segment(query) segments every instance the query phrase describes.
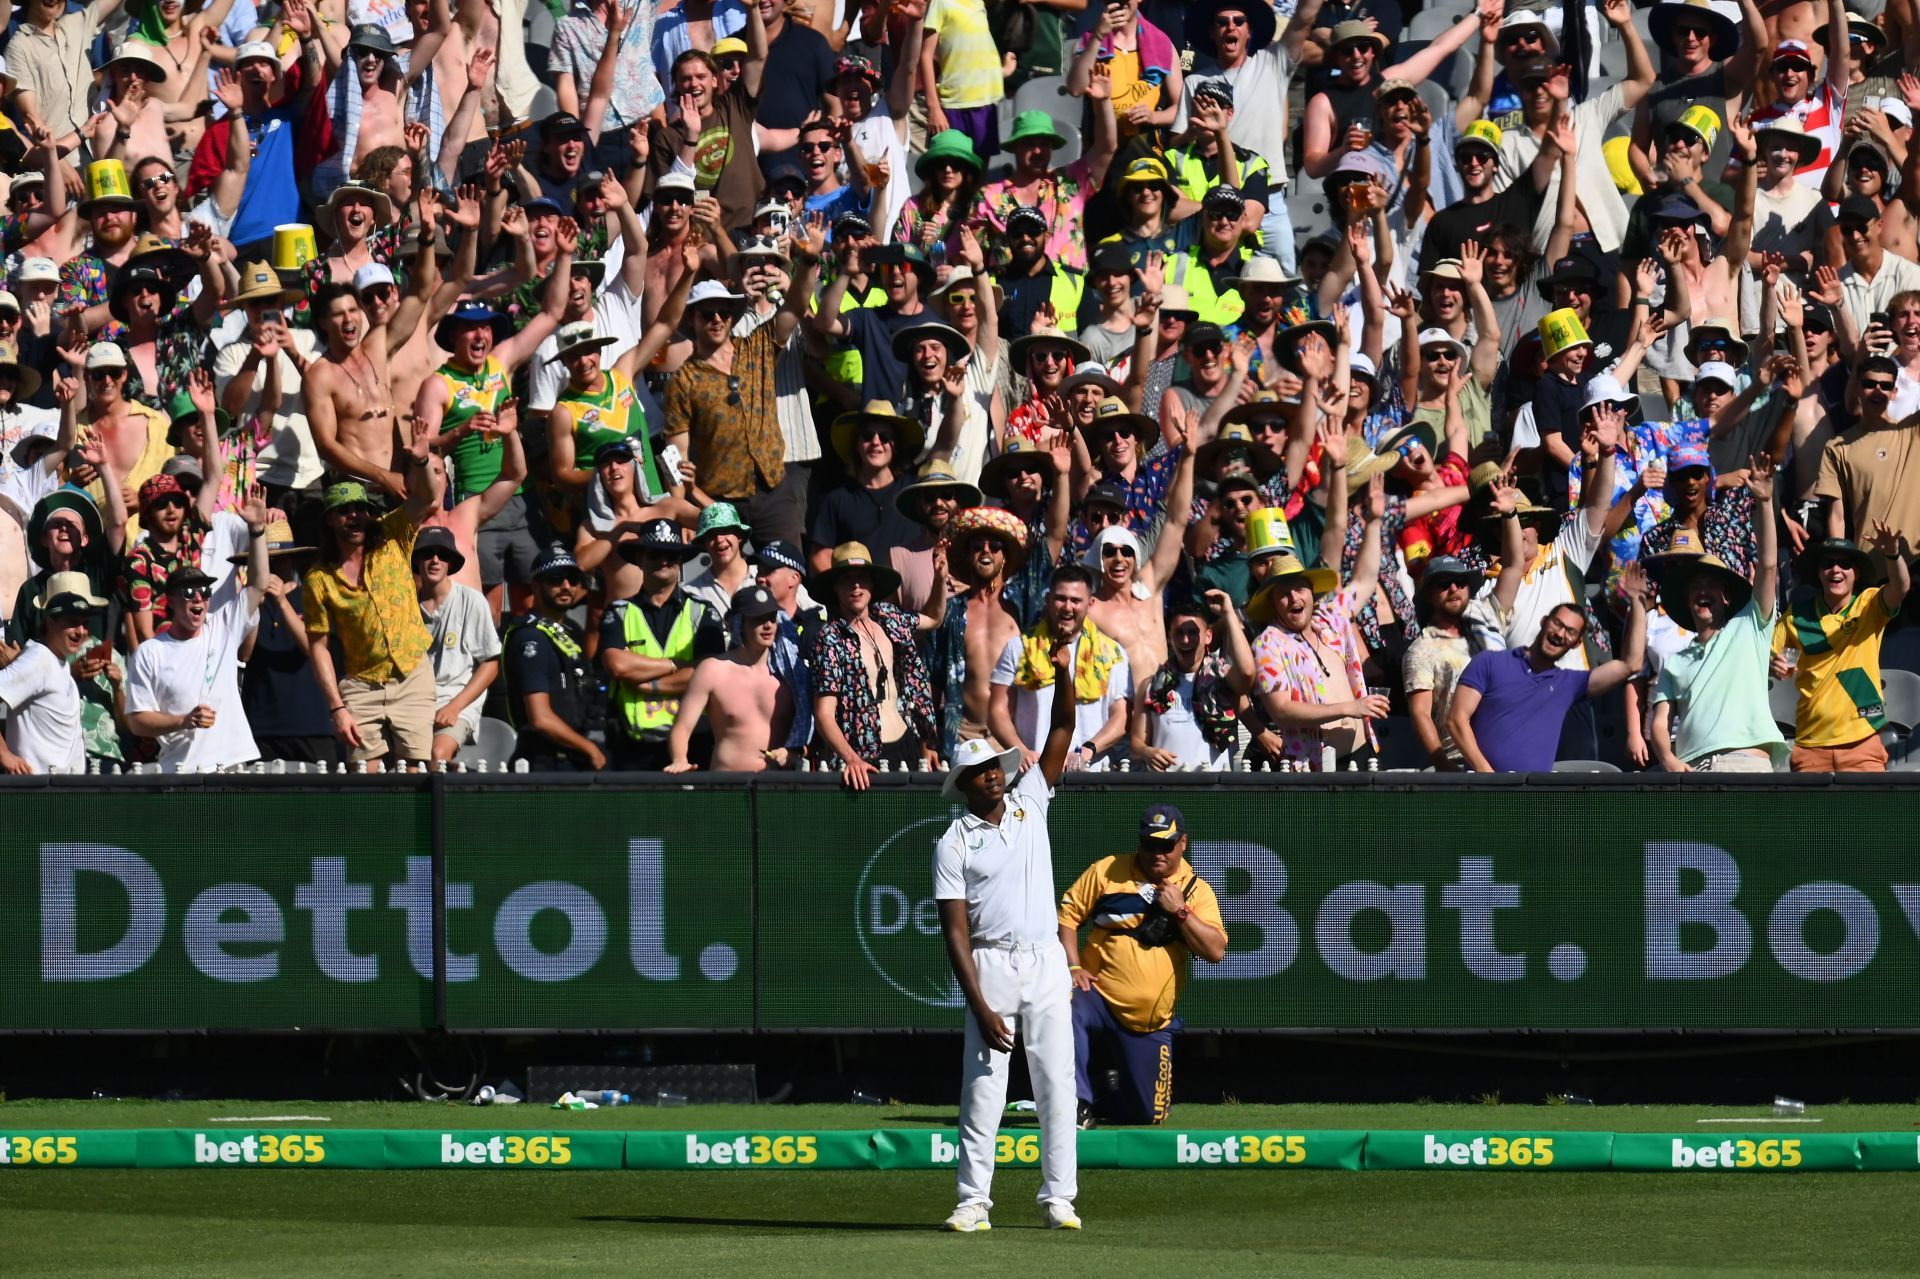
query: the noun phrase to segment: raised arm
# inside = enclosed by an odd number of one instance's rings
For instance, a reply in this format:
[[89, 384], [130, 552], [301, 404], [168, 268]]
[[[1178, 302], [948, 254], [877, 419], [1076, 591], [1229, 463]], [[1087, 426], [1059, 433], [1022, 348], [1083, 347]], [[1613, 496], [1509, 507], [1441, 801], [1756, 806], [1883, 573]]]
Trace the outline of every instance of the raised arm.
[[[1651, 89], [1655, 81], [1655, 70], [1647, 48], [1632, 20], [1632, 11], [1628, 0], [1603, 0], [1601, 11], [1604, 19], [1617, 31], [1626, 52], [1626, 76], [1620, 84], [1623, 111], [1632, 111]], [[1577, 8], [1570, 8], [1569, 12], [1578, 12]]]
[[[1483, 18], [1481, 12], [1472, 12], [1462, 17], [1424, 48], [1406, 59], [1376, 74], [1376, 80], [1403, 79], [1416, 84], [1431, 78], [1442, 62], [1462, 47], [1482, 26]], [[1496, 11], [1501, 0], [1481, 0], [1481, 8]], [[1614, 0], [1624, 5], [1625, 0]]]
[[1757, 554], [1754, 578], [1754, 600], [1760, 606], [1762, 618], [1771, 618], [1778, 607], [1778, 538], [1774, 508], [1775, 463], [1770, 456], [1762, 454], [1750, 459], [1746, 486], [1756, 503], [1753, 518], [1757, 544]]
[[[1038, 766], [1049, 788], [1056, 786], [1064, 772], [1067, 758], [1073, 747], [1072, 738], [1076, 723], [1076, 705], [1074, 671], [1074, 645], [1070, 642], [1057, 646], [1051, 658], [1055, 677], [1050, 724], [1039, 754]], [[1004, 691], [998, 685], [995, 691]]]
[[769, 49], [768, 40], [763, 19], [757, 4], [744, 4], [746, 23], [740, 35], [747, 47], [741, 73], [741, 81], [749, 97], [757, 101], [760, 97]]

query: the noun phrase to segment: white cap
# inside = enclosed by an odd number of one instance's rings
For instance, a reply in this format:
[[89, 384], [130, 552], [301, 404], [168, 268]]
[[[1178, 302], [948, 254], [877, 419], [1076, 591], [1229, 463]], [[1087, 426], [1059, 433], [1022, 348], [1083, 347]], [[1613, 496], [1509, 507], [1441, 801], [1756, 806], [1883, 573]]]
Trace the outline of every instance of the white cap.
[[696, 190], [696, 185], [691, 175], [681, 171], [673, 170], [660, 177], [656, 182], [655, 187], [656, 196], [659, 191], [667, 189], [679, 189], [692, 192]]
[[1903, 127], [1913, 127], [1913, 114], [1904, 100], [1898, 97], [1885, 97], [1879, 100], [1878, 106], [1883, 115]]
[[694, 285], [688, 297], [686, 305], [689, 309], [703, 303], [715, 300], [723, 300], [731, 302], [741, 302], [745, 300], [744, 295], [732, 292], [722, 282], [707, 280]]
[[249, 41], [241, 44], [235, 51], [235, 65], [254, 59], [263, 59], [271, 62], [278, 68], [280, 64], [280, 59], [273, 46], [266, 41]]
[[1361, 373], [1370, 381], [1377, 379], [1378, 370], [1373, 360], [1362, 352], [1355, 352], [1351, 354], [1349, 363], [1351, 371]]
[[1719, 381], [1731, 389], [1737, 387], [1737, 371], [1730, 365], [1721, 361], [1709, 361], [1697, 366], [1694, 384], [1707, 380]]
[[58, 266], [52, 259], [45, 257], [30, 257], [23, 260], [16, 269], [14, 276], [14, 283], [19, 284], [34, 282], [48, 282], [56, 284], [60, 282], [60, 271]]
[[1434, 327], [1420, 331], [1418, 338], [1418, 345], [1423, 348], [1432, 345], [1446, 344], [1453, 347], [1462, 361], [1468, 359], [1469, 351], [1466, 345], [1442, 328]]
[[0, 310], [10, 310], [17, 314], [22, 311], [22, 307], [15, 295], [11, 291], [0, 290]]
[[371, 263], [358, 269], [352, 278], [352, 287], [356, 294], [376, 285], [396, 283], [394, 275], [388, 266], [378, 263]]
[[128, 363], [125, 353], [118, 345], [108, 342], [95, 342], [89, 347], [85, 360], [85, 369], [90, 370], [112, 368], [127, 368]]

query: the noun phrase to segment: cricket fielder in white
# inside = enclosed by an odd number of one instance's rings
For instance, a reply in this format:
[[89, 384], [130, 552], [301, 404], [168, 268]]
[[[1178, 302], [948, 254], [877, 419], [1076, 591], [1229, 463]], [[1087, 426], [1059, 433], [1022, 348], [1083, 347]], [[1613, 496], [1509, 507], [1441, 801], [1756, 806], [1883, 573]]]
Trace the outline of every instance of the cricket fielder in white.
[[[1077, 1193], [1076, 1098], [1071, 981], [1057, 923], [1052, 858], [1046, 822], [1054, 787], [1064, 771], [1075, 724], [1075, 697], [1057, 695], [1039, 760], [1009, 787], [1007, 775], [1020, 764], [1019, 743], [1000, 753], [983, 739], [963, 742], [943, 787], [944, 796], [964, 802], [967, 812], [953, 822], [935, 847], [934, 884], [950, 961], [968, 1005], [959, 1125], [958, 1205], [944, 1225], [959, 1233], [988, 1230], [996, 1143], [1016, 1036], [1025, 1044], [1042, 1136], [1040, 1201], [1049, 1228], [1079, 1229], [1072, 1202]], [[1072, 688], [1074, 645], [1069, 642], [1050, 655], [1055, 686]]]

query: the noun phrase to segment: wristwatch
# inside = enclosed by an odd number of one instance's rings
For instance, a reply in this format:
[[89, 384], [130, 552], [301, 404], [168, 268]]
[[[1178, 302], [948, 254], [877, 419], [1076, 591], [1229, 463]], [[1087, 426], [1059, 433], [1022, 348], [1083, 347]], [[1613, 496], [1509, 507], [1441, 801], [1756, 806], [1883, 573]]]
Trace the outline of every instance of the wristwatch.
[[1192, 910], [1190, 906], [1183, 904], [1180, 909], [1174, 912], [1174, 917], [1177, 921], [1184, 922], [1193, 914]]
[[1093, 741], [1090, 739], [1082, 743], [1080, 750], [1084, 752], [1091, 758], [1098, 754], [1098, 749]]

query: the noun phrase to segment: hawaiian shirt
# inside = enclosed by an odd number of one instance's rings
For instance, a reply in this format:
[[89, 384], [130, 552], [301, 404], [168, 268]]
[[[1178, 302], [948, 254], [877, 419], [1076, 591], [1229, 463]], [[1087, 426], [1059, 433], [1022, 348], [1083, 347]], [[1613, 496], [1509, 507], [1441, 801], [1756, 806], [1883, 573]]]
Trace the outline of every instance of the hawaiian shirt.
[[[90, 253], [74, 256], [60, 267], [61, 282], [54, 306], [55, 313], [105, 304], [109, 301], [109, 287], [113, 269], [98, 255]], [[95, 337], [100, 341], [115, 341], [125, 334], [125, 327], [116, 320], [109, 320]]]
[[1028, 557], [1018, 570], [1010, 571], [1002, 595], [1003, 600], [1013, 612], [1023, 630], [1030, 628], [1040, 620], [1057, 562], [1049, 558], [1045, 515], [1041, 515], [1027, 523]]
[[119, 589], [129, 608], [137, 612], [152, 611], [154, 618], [154, 629], [157, 634], [168, 622], [169, 601], [166, 591], [168, 579], [183, 565], [199, 566], [204, 542], [210, 526], [196, 507], [190, 503], [177, 550], [167, 551], [157, 546], [150, 536], [142, 538], [126, 557], [121, 570]]
[[190, 377], [200, 367], [208, 336], [193, 313], [190, 304], [182, 302], [160, 323], [155, 338], [155, 364], [158, 386], [149, 388], [137, 363], [131, 353], [134, 344], [131, 332], [123, 327], [115, 340], [128, 354], [128, 372], [124, 395], [128, 399], [167, 414], [175, 394], [187, 389]]
[[[1257, 637], [1253, 653], [1258, 693], [1282, 693], [1287, 701], [1322, 706], [1333, 700], [1330, 672], [1323, 668], [1320, 657], [1305, 636], [1271, 624]], [[1354, 593], [1348, 588], [1317, 598], [1309, 627], [1326, 647], [1340, 653], [1351, 697], [1365, 694], [1366, 688], [1362, 666], [1365, 655], [1354, 624]], [[1274, 725], [1283, 745], [1282, 758], [1308, 761], [1317, 768], [1321, 756], [1322, 732], [1319, 725]], [[1376, 745], [1371, 721], [1364, 721], [1367, 744]]]
[[[396, 282], [403, 291], [405, 286], [400, 249], [406, 226], [403, 222], [377, 228], [366, 236], [366, 244], [372, 263], [389, 266], [394, 272]], [[302, 290], [305, 296], [298, 305], [300, 310], [305, 311], [311, 298], [332, 278], [328, 259], [323, 255], [310, 259], [299, 270]]]
[[[1717, 556], [1742, 577], [1752, 580], [1757, 554], [1757, 540], [1753, 524], [1754, 506], [1752, 494], [1743, 486], [1714, 491], [1700, 519], [1699, 536], [1709, 552]], [[1680, 525], [1679, 517], [1670, 515], [1643, 535], [1639, 551], [1643, 558], [1669, 551]]]
[[[806, 657], [815, 695], [836, 697], [835, 722], [856, 754], [863, 759], [877, 761], [882, 751], [881, 716], [874, 686], [869, 683], [858, 636], [850, 622], [834, 617], [818, 632]], [[882, 666], [892, 674], [890, 689], [902, 717], [924, 744], [938, 741], [930, 676], [916, 643], [917, 636], [914, 615], [895, 605], [876, 601], [869, 613], [891, 642], [891, 654], [881, 654]]]
[[[1405, 531], [1407, 502], [1404, 497], [1388, 494], [1381, 532], [1381, 565], [1379, 575], [1379, 592], [1353, 621], [1371, 652], [1386, 648], [1388, 627], [1409, 642], [1417, 635], [1418, 627], [1413, 603], [1396, 568], [1397, 551]], [[1366, 520], [1355, 509], [1348, 520], [1342, 558], [1342, 580], [1351, 578], [1365, 535]], [[1383, 619], [1380, 612], [1383, 597], [1388, 604], [1388, 616]]]
[[387, 685], [410, 675], [432, 647], [431, 636], [422, 618], [410, 560], [418, 530], [407, 506], [393, 510], [379, 520], [380, 541], [364, 554], [360, 585], [349, 584], [336, 564], [324, 561], [307, 570], [303, 578], [303, 616], [309, 635], [320, 642], [337, 633], [343, 653], [338, 672], [341, 679], [355, 679], [371, 685]]
[[977, 200], [972, 219], [986, 223], [989, 270], [998, 275], [1011, 261], [1011, 255], [1003, 241], [1007, 216], [1025, 203], [1037, 208], [1047, 219], [1049, 228], [1043, 254], [1058, 265], [1084, 273], [1089, 265], [1083, 224], [1086, 205], [1096, 189], [1092, 183], [1089, 162], [1084, 157], [1042, 179], [1032, 200], [1024, 202], [1015, 195], [1012, 177], [984, 185]]
[[[1165, 504], [1166, 495], [1179, 462], [1184, 455], [1184, 446], [1168, 447], [1162, 440], [1136, 467], [1134, 477], [1128, 485], [1128, 528], [1143, 539], [1151, 532], [1155, 521]], [[1075, 559], [1079, 559], [1092, 544], [1093, 536], [1083, 521], [1076, 521], [1071, 532], [1070, 549]], [[1097, 479], [1121, 482], [1120, 474], [1102, 469]]]

